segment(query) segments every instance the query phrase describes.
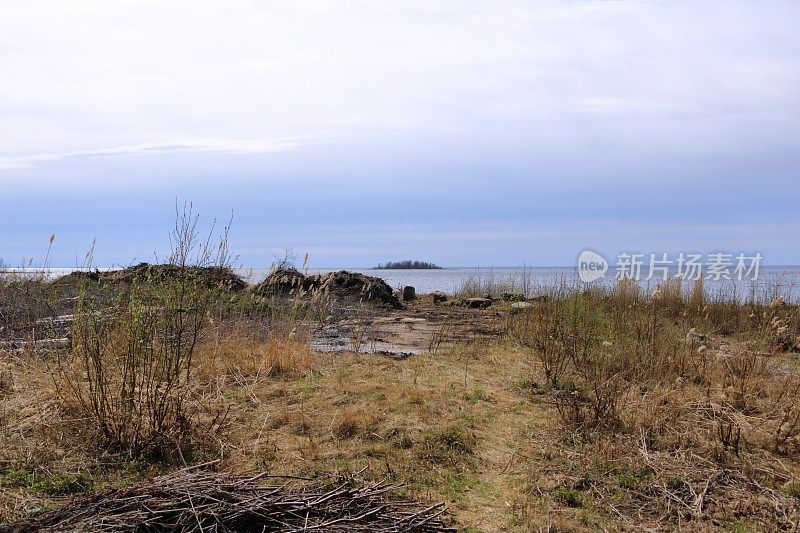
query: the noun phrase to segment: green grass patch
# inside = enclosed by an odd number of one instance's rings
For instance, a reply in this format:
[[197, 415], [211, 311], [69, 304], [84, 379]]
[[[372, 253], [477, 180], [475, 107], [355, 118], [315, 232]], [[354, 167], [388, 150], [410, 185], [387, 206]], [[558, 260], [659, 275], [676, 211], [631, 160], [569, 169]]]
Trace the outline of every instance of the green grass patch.
[[83, 473], [62, 473], [46, 475], [24, 469], [11, 469], [0, 476], [0, 487], [9, 488], [26, 488], [50, 496], [57, 496], [82, 493], [92, 490], [95, 484], [94, 479]]
[[556, 501], [571, 508], [581, 508], [584, 504], [584, 495], [578, 490], [574, 488], [561, 486], [553, 490], [552, 495]]

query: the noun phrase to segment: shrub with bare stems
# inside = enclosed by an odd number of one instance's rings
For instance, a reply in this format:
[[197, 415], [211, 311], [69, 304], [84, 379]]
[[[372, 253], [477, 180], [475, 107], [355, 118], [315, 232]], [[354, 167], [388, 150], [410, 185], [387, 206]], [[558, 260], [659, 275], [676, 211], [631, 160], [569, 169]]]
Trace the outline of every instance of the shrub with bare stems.
[[83, 290], [77, 309], [71, 354], [59, 362], [59, 389], [64, 400], [79, 407], [110, 446], [135, 455], [143, 453], [162, 455], [170, 449], [180, 451], [192, 432], [193, 410], [190, 404], [195, 353], [204, 331], [218, 292], [191, 274], [194, 267], [223, 267], [227, 260], [227, 226], [223, 231], [216, 247], [211, 244], [212, 232], [206, 240], [201, 240], [197, 227], [198, 217], [193, 214], [191, 204], [184, 204], [183, 212], [177, 212], [175, 226], [170, 235], [172, 249], [168, 264], [177, 268], [175, 275], [154, 283], [134, 281], [111, 309], [99, 306]]

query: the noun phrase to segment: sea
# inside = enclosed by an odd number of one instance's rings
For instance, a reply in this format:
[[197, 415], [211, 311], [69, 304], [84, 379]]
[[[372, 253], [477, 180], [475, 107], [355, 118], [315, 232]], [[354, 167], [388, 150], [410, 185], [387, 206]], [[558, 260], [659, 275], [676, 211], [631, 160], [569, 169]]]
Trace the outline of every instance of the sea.
[[[614, 272], [610, 270], [605, 277], [587, 284], [580, 281], [577, 267], [463, 267], [432, 269], [396, 269], [348, 268], [308, 269], [307, 274], [326, 273], [341, 270], [347, 270], [381, 278], [393, 288], [414, 287], [417, 293], [422, 294], [439, 291], [452, 295], [467, 287], [475, 294], [488, 293], [497, 296], [503, 292], [521, 293], [528, 297], [546, 294], [558, 289], [591, 286], [613, 287], [617, 282]], [[756, 279], [728, 279], [703, 276], [703, 288], [706, 295], [746, 300], [751, 296], [760, 301], [770, 302], [776, 298], [782, 298], [790, 303], [800, 303], [800, 266], [769, 266], [760, 268]], [[240, 269], [239, 273], [251, 283], [257, 283], [269, 275], [271, 269]], [[654, 277], [647, 280], [645, 276], [637, 282], [646, 291], [655, 290], [663, 281], [663, 277]], [[696, 283], [692, 280], [681, 282], [683, 291], [689, 293]], [[676, 279], [677, 269], [669, 269], [666, 278]]]
[[[506, 267], [461, 267], [434, 269], [380, 269], [355, 267], [311, 268], [303, 271], [310, 275], [345, 270], [381, 278], [393, 288], [414, 287], [417, 293], [422, 294], [439, 291], [452, 295], [466, 289], [475, 294], [487, 293], [497, 296], [503, 292], [520, 293], [530, 297], [549, 293], [562, 288], [584, 287], [588, 285], [580, 281], [576, 267]], [[758, 300], [768, 302], [780, 297], [790, 303], [800, 303], [800, 266], [762, 266], [756, 279], [717, 279], [703, 275], [703, 289], [707, 295], [745, 300], [753, 296]], [[272, 269], [242, 267], [235, 270], [250, 283], [258, 283], [268, 276]], [[643, 290], [653, 291], [663, 282], [662, 276], [649, 279], [645, 277], [637, 281]], [[612, 287], [617, 281], [612, 267], [605, 277], [592, 282], [591, 286]], [[43, 274], [50, 279], [73, 272], [75, 268], [50, 268]], [[8, 274], [42, 275], [42, 270], [14, 268], [2, 271]], [[682, 281], [682, 288], [686, 292], [692, 291], [694, 281]], [[667, 272], [667, 278], [676, 278], [677, 271], [671, 270]]]

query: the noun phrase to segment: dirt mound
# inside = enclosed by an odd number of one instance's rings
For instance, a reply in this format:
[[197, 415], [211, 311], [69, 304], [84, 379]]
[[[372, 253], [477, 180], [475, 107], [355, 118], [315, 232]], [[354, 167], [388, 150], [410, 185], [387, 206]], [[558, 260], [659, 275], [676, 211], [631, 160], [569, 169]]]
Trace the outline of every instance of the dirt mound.
[[358, 297], [370, 301], [376, 301], [399, 307], [400, 305], [391, 288], [383, 279], [346, 271], [339, 271], [317, 276], [320, 290], [344, 297]]
[[208, 288], [223, 288], [233, 291], [243, 291], [248, 284], [228, 267], [200, 267], [192, 266], [183, 268], [177, 265], [141, 263], [137, 265], [118, 270], [102, 271], [96, 270], [92, 272], [76, 271], [55, 281], [54, 283], [65, 283], [88, 279], [97, 282], [111, 284], [151, 283], [155, 284], [170, 280], [180, 279], [183, 274], [188, 273], [189, 278]]
[[400, 308], [400, 303], [394, 295], [390, 286], [382, 279], [348, 271], [342, 271], [306, 276], [297, 270], [288, 268], [280, 268], [271, 273], [265, 280], [253, 288], [254, 293], [264, 296], [294, 296], [313, 291], [317, 291], [335, 296], [342, 299], [355, 299], [381, 303]]
[[288, 296], [297, 295], [312, 288], [311, 278], [306, 276], [294, 268], [286, 268], [282, 267], [274, 270], [265, 280], [257, 285], [253, 288], [254, 292], [263, 296]]

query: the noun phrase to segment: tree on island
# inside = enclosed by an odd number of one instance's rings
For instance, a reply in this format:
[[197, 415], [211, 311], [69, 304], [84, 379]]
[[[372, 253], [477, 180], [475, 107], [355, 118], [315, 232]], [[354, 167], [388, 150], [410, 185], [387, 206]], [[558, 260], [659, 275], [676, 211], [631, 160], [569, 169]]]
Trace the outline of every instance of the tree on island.
[[423, 261], [411, 260], [405, 260], [403, 261], [390, 261], [384, 264], [379, 264], [374, 268], [379, 269], [441, 269], [441, 267], [433, 263]]

